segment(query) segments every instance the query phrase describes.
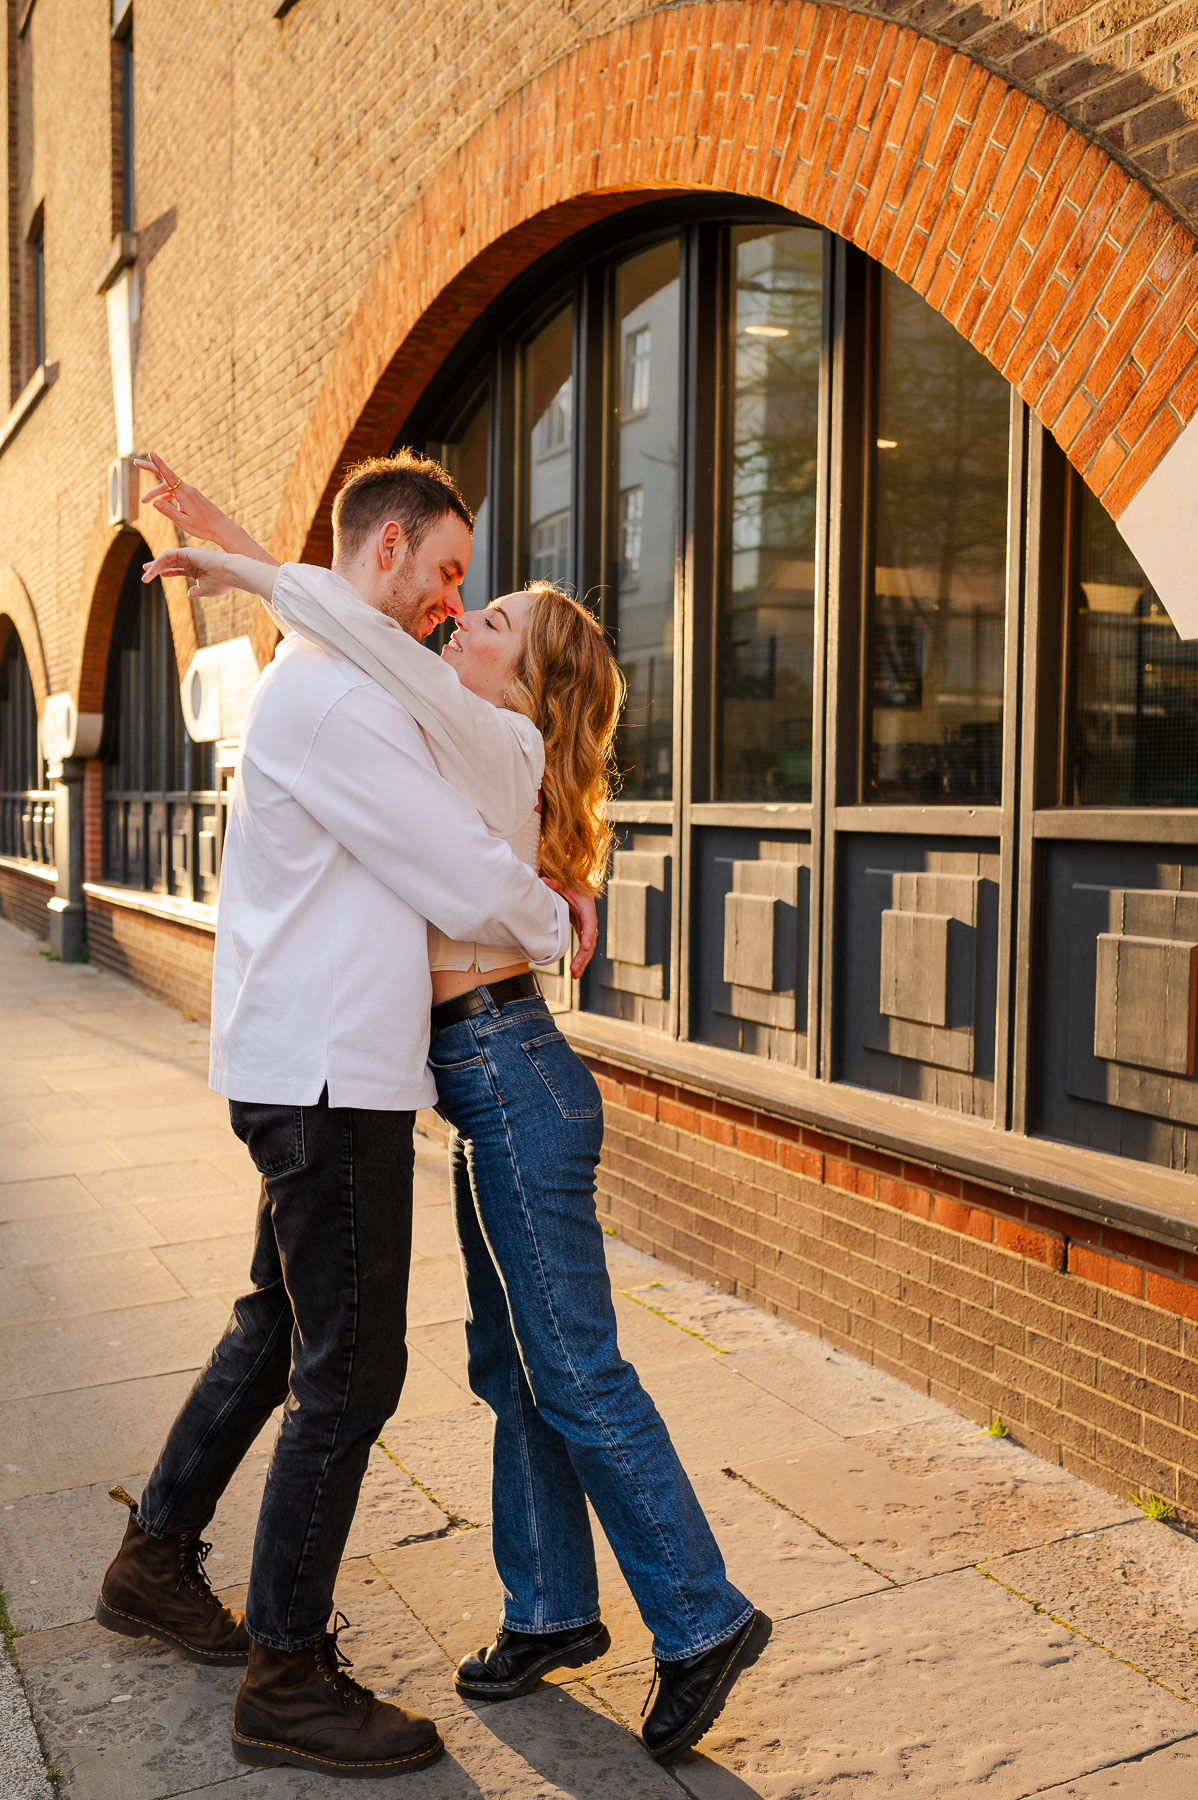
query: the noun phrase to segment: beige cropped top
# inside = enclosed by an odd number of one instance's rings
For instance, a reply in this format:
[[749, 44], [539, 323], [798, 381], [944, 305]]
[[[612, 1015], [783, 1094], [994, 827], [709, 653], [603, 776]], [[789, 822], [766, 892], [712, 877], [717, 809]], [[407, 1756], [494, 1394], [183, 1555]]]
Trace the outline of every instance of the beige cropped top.
[[[439, 772], [477, 809], [492, 834], [503, 839], [524, 862], [536, 869], [540, 842], [539, 792], [544, 768], [544, 742], [528, 717], [494, 706], [462, 685], [455, 670], [410, 637], [396, 623], [364, 601], [349, 583], [329, 569], [303, 564], [285, 564], [280, 571], [268, 609], [281, 631], [293, 630], [347, 657], [402, 703], [419, 726]], [[486, 971], [519, 961], [520, 953], [509, 946], [455, 942], [429, 924], [430, 968]]]

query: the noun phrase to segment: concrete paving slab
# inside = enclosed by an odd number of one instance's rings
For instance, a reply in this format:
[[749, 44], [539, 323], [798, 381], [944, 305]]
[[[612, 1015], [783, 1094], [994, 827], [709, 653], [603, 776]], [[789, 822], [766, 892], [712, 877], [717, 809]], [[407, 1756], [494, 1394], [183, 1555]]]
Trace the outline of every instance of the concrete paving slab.
[[1095, 1488], [1005, 1439], [992, 1439], [979, 1428], [950, 1416], [949, 1420], [917, 1422], [892, 1432], [799, 1448], [779, 1457], [733, 1464], [742, 1476], [843, 1546], [900, 1582], [946, 1571], [1084, 1530], [1101, 1528], [1138, 1515], [1131, 1504]]
[[[127, 1514], [108, 1497], [109, 1481], [0, 1505], [0, 1561], [11, 1618], [21, 1632], [38, 1632], [90, 1619], [103, 1574], [123, 1535]], [[346, 1552], [347, 1559], [363, 1558], [408, 1542], [421, 1542], [447, 1529], [446, 1517], [379, 1448], [374, 1448], [370, 1458]], [[214, 1585], [222, 1590], [248, 1580], [262, 1490], [276, 1427], [272, 1421], [236, 1473], [204, 1535], [213, 1544], [206, 1568]], [[149, 1472], [144, 1470], [123, 1481], [130, 1492], [139, 1497]]]
[[141, 1248], [161, 1243], [161, 1236], [132, 1206], [113, 1206], [99, 1211], [47, 1218], [30, 1217], [0, 1224], [0, 1265], [10, 1268], [106, 1253], [128, 1248]]
[[16, 1670], [4, 1656], [0, 1656], [0, 1788], [6, 1800], [52, 1800], [53, 1790], [46, 1777], [46, 1767], [25, 1693]]
[[415, 1208], [413, 1222], [413, 1249], [419, 1255], [430, 1258], [457, 1257], [458, 1249], [451, 1208], [447, 1203], [432, 1205], [419, 1205]]
[[215, 1299], [187, 1297], [85, 1317], [0, 1328], [0, 1385], [12, 1401], [84, 1388], [94, 1388], [201, 1366], [228, 1323], [227, 1309]]
[[957, 1419], [948, 1408], [821, 1340], [799, 1334], [787, 1345], [752, 1346], [731, 1351], [726, 1360], [735, 1371], [845, 1437], [876, 1432], [882, 1419], [888, 1427], [922, 1419]]
[[90, 1483], [122, 1481], [125, 1471], [151, 1466], [164, 1437], [195, 1377], [192, 1370], [95, 1388], [80, 1388], [59, 1395], [41, 1395], [0, 1405], [0, 1503]]
[[184, 1298], [184, 1290], [159, 1261], [151, 1248], [98, 1254], [57, 1263], [48, 1262], [0, 1270], [0, 1318], [7, 1327], [37, 1321], [58, 1321], [74, 1316], [94, 1315], [114, 1309]]
[[479, 1525], [489, 1522], [493, 1415], [482, 1405], [415, 1420], [393, 1417], [379, 1434], [383, 1444], [405, 1470], [411, 1473], [449, 1515]]
[[[456, 1319], [433, 1324], [409, 1327], [408, 1342], [456, 1382], [465, 1387], [467, 1363], [464, 1320]], [[419, 1282], [419, 1272], [414, 1269], [413, 1282]]]
[[50, 1140], [26, 1118], [10, 1120], [0, 1124], [0, 1167], [6, 1167], [10, 1157], [19, 1151], [44, 1147]]
[[1039, 1790], [1036, 1800], [1191, 1800], [1198, 1789], [1198, 1738], [1154, 1752], [1134, 1762], [1123, 1761], [1051, 1788]]
[[[675, 1766], [676, 1777], [695, 1800], [724, 1800], [751, 1793], [765, 1800], [888, 1799], [899, 1794], [925, 1800], [960, 1800], [963, 1794], [983, 1790], [990, 1800], [1018, 1800], [1104, 1763], [1115, 1744], [1142, 1754], [1193, 1734], [1194, 1710], [969, 1570], [877, 1594], [779, 1623], [761, 1660], [738, 1684], [721, 1719], [703, 1741], [702, 1752]], [[604, 1675], [593, 1686], [631, 1729], [643, 1698], [645, 1669]]]
[[225, 1238], [253, 1231], [257, 1209], [257, 1195], [229, 1190], [224, 1192], [173, 1199], [136, 1201], [137, 1209], [169, 1246], [197, 1243], [210, 1238]]
[[102, 1138], [110, 1141], [193, 1129], [218, 1129], [224, 1136], [228, 1128], [227, 1103], [214, 1094], [209, 1098], [196, 1097], [189, 1091], [186, 1097], [180, 1096], [170, 1102], [160, 1101], [120, 1110], [88, 1107], [53, 1115], [38, 1111], [30, 1115], [30, 1123], [47, 1143], [65, 1145]]
[[620, 1349], [624, 1357], [640, 1371], [687, 1361], [711, 1361], [715, 1354], [706, 1342], [669, 1319], [641, 1305], [617, 1291], [614, 1295]]
[[984, 1572], [1097, 1642], [1176, 1693], [1198, 1703], [1198, 1544], [1193, 1537], [1164, 1523], [1137, 1517], [1136, 1522], [1115, 1526], [984, 1563]]
[[62, 1655], [23, 1665], [23, 1678], [44, 1743], [52, 1744], [55, 1764], [63, 1773], [60, 1791], [76, 1800], [146, 1800], [195, 1791], [239, 1773], [229, 1745], [231, 1711], [241, 1672], [235, 1668], [212, 1669], [188, 1662], [150, 1640], [126, 1640], [109, 1634], [109, 1645], [88, 1644]]
[[99, 1210], [99, 1203], [77, 1177], [69, 1175], [25, 1182], [0, 1181], [0, 1223], [22, 1219], [58, 1217], [67, 1214]]
[[138, 1167], [174, 1161], [186, 1162], [224, 1154], [234, 1140], [227, 1125], [206, 1125], [194, 1129], [160, 1132], [148, 1132], [134, 1136], [116, 1134], [105, 1140], [124, 1166]]
[[804, 1445], [837, 1441], [826, 1427], [735, 1374], [721, 1357], [646, 1369], [643, 1382], [661, 1412], [683, 1465], [692, 1474], [754, 1458], [765, 1444], [780, 1452], [793, 1451]]
[[200, 1198], [222, 1195], [234, 1195], [244, 1191], [245, 1183], [237, 1184], [208, 1158], [174, 1163], [158, 1164], [103, 1173], [89, 1173], [80, 1180], [102, 1205], [145, 1204], [169, 1199]]
[[0, 1096], [0, 1122], [6, 1123], [17, 1120], [50, 1119], [85, 1110], [87, 1104], [79, 1095], [69, 1092], [56, 1093], [48, 1089], [40, 1095], [10, 1095], [5, 1084], [4, 1092]]
[[260, 1189], [261, 1178], [246, 1150], [237, 1141], [229, 1132], [229, 1148], [204, 1156], [204, 1166], [225, 1177], [230, 1184], [239, 1190], [248, 1190], [256, 1192]]
[[156, 1251], [161, 1263], [188, 1294], [195, 1296], [247, 1289], [250, 1284], [250, 1269], [254, 1239], [251, 1231], [244, 1229], [236, 1233], [221, 1237], [216, 1236], [182, 1244], [168, 1244]]
[[2, 1165], [5, 1179], [10, 1182], [21, 1182], [116, 1169], [122, 1166], [122, 1160], [103, 1142], [66, 1146], [39, 1145], [33, 1148], [15, 1148], [4, 1152]]
[[789, 1513], [719, 1471], [698, 1476], [693, 1485], [724, 1556], [729, 1579], [754, 1603], [778, 1620], [889, 1588], [891, 1583]]
[[743, 1349], [770, 1344], [788, 1346], [793, 1340], [793, 1328], [747, 1303], [696, 1280], [690, 1279], [664, 1269], [650, 1260], [651, 1276], [643, 1285], [624, 1284], [629, 1292], [711, 1341], [714, 1347], [725, 1350]]
[[425, 1258], [420, 1267], [420, 1280], [412, 1284], [409, 1297], [408, 1314], [409, 1327], [464, 1319], [465, 1298], [461, 1267], [456, 1254]]
[[463, 1384], [455, 1381], [416, 1348], [410, 1345], [408, 1367], [403, 1390], [394, 1419], [400, 1421], [422, 1419], [452, 1412], [460, 1408], [481, 1405]]

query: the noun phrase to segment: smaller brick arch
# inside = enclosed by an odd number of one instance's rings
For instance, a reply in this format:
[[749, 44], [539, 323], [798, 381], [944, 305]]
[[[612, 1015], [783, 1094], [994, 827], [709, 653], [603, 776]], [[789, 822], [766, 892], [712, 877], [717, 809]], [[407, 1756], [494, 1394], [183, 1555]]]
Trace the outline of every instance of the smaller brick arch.
[[[93, 530], [83, 581], [84, 600], [80, 610], [81, 624], [75, 655], [70, 690], [80, 714], [100, 714], [103, 708], [109, 649], [119, 598], [128, 570], [138, 554], [154, 557], [178, 547], [179, 537], [168, 521], [149, 508], [136, 529], [114, 529], [101, 523]], [[194, 612], [183, 582], [173, 581], [164, 584], [176, 662], [181, 680], [198, 646]]]
[[48, 692], [47, 672], [40, 632], [28, 590], [15, 570], [11, 566], [0, 569], [0, 654], [6, 647], [10, 635], [15, 632], [20, 641], [33, 688], [35, 703], [39, 717]]

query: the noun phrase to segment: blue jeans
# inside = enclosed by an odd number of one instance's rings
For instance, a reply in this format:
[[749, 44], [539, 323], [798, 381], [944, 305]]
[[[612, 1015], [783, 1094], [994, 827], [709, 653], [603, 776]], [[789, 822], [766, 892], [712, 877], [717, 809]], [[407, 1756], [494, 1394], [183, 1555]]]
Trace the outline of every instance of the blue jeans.
[[206, 1526], [233, 1473], [278, 1404], [285, 1405], [259, 1512], [246, 1610], [247, 1629], [256, 1640], [279, 1650], [295, 1650], [321, 1637], [332, 1608], [333, 1588], [372, 1444], [398, 1403], [406, 1368], [405, 1324], [412, 1223], [413, 1113], [329, 1107], [324, 1097], [314, 1106], [230, 1103], [232, 1128], [245, 1143], [263, 1179], [248, 1290], [236, 1301], [228, 1327], [184, 1402], [142, 1495], [137, 1522], [155, 1536]]
[[594, 1079], [562, 1037], [542, 999], [524, 997], [434, 1032], [430, 1052], [442, 1116], [453, 1126], [450, 1168], [467, 1294], [466, 1320], [470, 1386], [494, 1411], [493, 1548], [505, 1596], [504, 1625], [519, 1632], [551, 1632], [589, 1623], [599, 1617], [596, 1568], [586, 1502], [589, 1497], [662, 1660], [695, 1655], [726, 1637], [752, 1614], [748, 1601], [727, 1579], [721, 1554], [656, 1408], [618, 1347], [615, 1315], [594, 1199], [594, 1178], [602, 1141], [601, 1099]]

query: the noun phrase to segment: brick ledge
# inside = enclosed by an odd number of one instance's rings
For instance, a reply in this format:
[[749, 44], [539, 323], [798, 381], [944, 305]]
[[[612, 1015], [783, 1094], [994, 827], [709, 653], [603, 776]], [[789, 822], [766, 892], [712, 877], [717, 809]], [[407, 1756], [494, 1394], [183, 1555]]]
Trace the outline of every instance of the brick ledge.
[[832, 1136], [847, 1145], [889, 1153], [900, 1165], [905, 1160], [949, 1177], [977, 1182], [1029, 1202], [1046, 1200], [1099, 1227], [1119, 1227], [1139, 1237], [1187, 1251], [1198, 1251], [1198, 1180], [1152, 1164], [1136, 1163], [1052, 1140], [1024, 1138], [969, 1119], [842, 1084], [817, 1080], [796, 1070], [706, 1046], [687, 1044], [644, 1029], [575, 1012], [557, 1014], [557, 1022], [578, 1053], [641, 1075], [651, 1089], [671, 1097], [684, 1091], [692, 1104], [774, 1132], [779, 1120]]

